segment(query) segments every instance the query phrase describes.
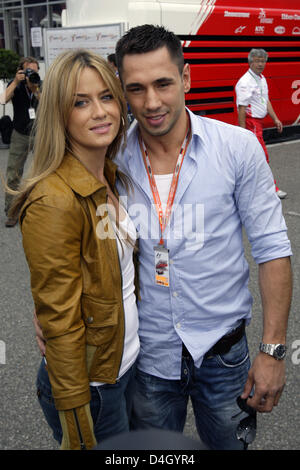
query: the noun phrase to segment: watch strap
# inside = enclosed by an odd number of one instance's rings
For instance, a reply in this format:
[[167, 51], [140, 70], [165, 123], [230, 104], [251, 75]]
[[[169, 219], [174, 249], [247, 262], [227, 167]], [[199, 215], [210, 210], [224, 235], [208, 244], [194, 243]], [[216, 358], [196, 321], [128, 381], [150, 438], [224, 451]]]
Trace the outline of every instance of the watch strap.
[[[286, 353], [287, 348], [286, 345], [282, 344], [262, 343], [261, 341], [259, 348], [259, 350], [279, 360], [284, 358]], [[279, 355], [279, 351], [280, 349], [280, 353]]]

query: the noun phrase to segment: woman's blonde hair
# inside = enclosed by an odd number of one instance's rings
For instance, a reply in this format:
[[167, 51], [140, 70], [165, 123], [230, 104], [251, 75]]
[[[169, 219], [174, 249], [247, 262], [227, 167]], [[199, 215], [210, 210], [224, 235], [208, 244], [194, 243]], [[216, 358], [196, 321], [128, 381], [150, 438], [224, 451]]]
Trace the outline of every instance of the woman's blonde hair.
[[88, 50], [80, 49], [64, 52], [57, 57], [48, 70], [43, 83], [41, 96], [32, 133], [33, 137], [33, 159], [30, 169], [15, 198], [10, 211], [10, 217], [16, 217], [29, 194], [37, 183], [55, 171], [61, 164], [66, 153], [71, 151], [67, 128], [69, 117], [75, 103], [75, 95], [81, 71], [87, 67], [93, 68], [97, 71], [117, 102], [119, 106], [121, 116], [118, 134], [108, 148], [106, 157], [112, 159], [116, 156], [122, 142], [126, 140], [127, 118], [127, 107], [119, 79], [115, 75], [110, 66], [102, 57]]

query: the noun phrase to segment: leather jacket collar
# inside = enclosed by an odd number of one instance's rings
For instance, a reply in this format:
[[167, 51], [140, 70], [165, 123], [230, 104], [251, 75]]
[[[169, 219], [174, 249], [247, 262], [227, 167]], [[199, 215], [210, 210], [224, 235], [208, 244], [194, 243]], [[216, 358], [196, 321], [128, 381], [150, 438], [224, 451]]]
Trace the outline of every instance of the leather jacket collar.
[[[76, 157], [69, 153], [66, 154], [62, 163], [55, 173], [62, 178], [67, 185], [71, 187], [73, 191], [84, 197], [86, 197], [92, 194], [104, 186], [104, 184], [97, 180]], [[112, 161], [107, 158], [105, 161], [104, 173], [109, 183], [111, 188], [114, 188], [116, 177], [117, 165]]]

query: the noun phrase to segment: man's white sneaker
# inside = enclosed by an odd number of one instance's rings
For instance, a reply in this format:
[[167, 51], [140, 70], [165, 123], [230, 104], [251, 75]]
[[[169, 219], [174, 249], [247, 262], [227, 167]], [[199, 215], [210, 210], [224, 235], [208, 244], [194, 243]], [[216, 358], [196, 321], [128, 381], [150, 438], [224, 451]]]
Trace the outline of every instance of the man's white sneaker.
[[276, 191], [276, 193], [280, 199], [284, 199], [287, 195], [287, 193], [279, 189]]

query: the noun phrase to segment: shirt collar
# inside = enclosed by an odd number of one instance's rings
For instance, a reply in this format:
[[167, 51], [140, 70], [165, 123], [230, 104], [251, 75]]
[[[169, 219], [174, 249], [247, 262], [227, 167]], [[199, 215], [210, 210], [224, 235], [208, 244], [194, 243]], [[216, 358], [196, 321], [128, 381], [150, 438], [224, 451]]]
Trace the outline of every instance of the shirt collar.
[[[127, 146], [125, 151], [123, 154], [119, 154], [119, 158], [118, 163], [122, 166], [123, 157], [128, 164], [132, 158], [136, 158], [136, 153], [140, 154], [138, 139], [138, 131], [139, 127], [136, 121], [130, 128], [128, 132], [127, 141]], [[193, 150], [193, 139], [198, 138], [204, 142], [203, 119], [205, 118], [200, 118], [197, 116], [187, 108], [186, 109], [190, 118], [192, 139], [190, 143], [189, 148], [187, 155], [194, 159], [195, 157]]]
[[263, 74], [258, 75], [250, 69], [249, 67], [248, 72], [256, 81], [263, 78]]
[[190, 118], [191, 125], [191, 129], [192, 139], [195, 135], [198, 138], [203, 141], [205, 140], [204, 136], [203, 123], [203, 119], [205, 119], [205, 118], [197, 116], [187, 108], [186, 108]]

